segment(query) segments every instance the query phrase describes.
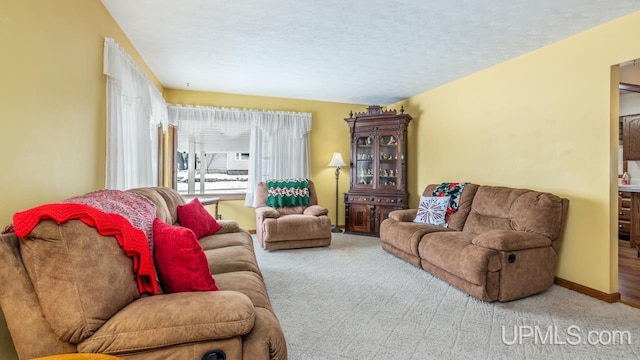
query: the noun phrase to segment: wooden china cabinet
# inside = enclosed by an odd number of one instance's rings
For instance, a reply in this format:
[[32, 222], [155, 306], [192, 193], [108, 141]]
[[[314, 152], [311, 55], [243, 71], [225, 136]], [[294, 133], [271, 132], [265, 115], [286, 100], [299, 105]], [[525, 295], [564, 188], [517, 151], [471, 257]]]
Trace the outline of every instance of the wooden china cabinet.
[[624, 160], [640, 160], [640, 141], [637, 140], [640, 139], [640, 114], [633, 114], [635, 115], [622, 116], [621, 121], [623, 128], [622, 132], [623, 140], [623, 156]]
[[381, 106], [371, 105], [365, 112], [355, 113], [351, 112], [344, 120], [348, 123], [351, 137], [350, 190], [345, 196], [345, 232], [349, 233], [378, 236], [381, 222], [386, 219], [391, 211], [399, 209], [406, 209], [408, 204], [408, 194], [406, 188], [406, 149], [407, 127], [412, 117], [401, 108], [399, 113], [395, 110], [383, 110]]

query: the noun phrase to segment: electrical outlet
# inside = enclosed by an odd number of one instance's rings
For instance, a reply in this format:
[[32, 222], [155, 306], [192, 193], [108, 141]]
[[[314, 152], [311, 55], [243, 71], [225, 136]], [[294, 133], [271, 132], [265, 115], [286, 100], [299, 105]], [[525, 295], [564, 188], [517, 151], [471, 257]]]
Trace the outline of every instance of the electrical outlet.
[[222, 220], [222, 214], [217, 214], [217, 220]]

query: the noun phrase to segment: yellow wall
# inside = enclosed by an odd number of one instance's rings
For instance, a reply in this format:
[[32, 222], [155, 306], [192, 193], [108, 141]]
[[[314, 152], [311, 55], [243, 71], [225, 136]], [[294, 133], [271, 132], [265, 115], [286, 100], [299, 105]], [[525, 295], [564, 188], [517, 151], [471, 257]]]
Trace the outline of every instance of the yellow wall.
[[141, 68], [147, 71], [152, 80], [159, 84], [100, 1], [72, 0], [48, 1], [26, 0], [3, 0], [0, 4], [0, 42], [2, 49], [0, 60], [0, 148], [5, 155], [3, 159], [3, 174], [0, 178], [0, 204], [0, 225], [9, 224], [13, 212], [46, 202], [55, 201], [104, 187], [105, 165], [105, 81], [102, 73], [104, 37], [111, 37], [127, 50]]
[[[63, 0], [49, 1], [27, 0], [1, 0], [0, 8], [0, 150], [3, 154], [3, 171], [0, 177], [0, 224], [2, 228], [9, 223], [14, 212], [47, 202], [57, 201], [104, 187], [105, 165], [105, 81], [102, 73], [104, 37], [112, 37], [126, 50], [162, 91], [159, 83], [99, 0]], [[16, 358], [6, 325], [0, 318], [0, 358], [5, 359]]]
[[620, 67], [620, 82], [632, 84], [636, 84], [636, 85], [640, 84], [640, 62], [639, 60], [636, 64]]
[[[326, 167], [335, 151], [341, 152], [346, 163], [350, 160], [350, 138], [347, 124], [343, 119], [348, 117], [349, 111], [365, 111], [366, 105], [351, 104], [257, 96], [238, 95], [234, 94], [165, 89], [164, 96], [167, 102], [172, 104], [193, 105], [200, 105], [263, 110], [279, 110], [312, 113], [312, 129], [310, 133], [311, 176], [316, 186], [319, 200], [319, 204], [328, 208], [332, 222], [335, 222], [335, 168]], [[244, 200], [220, 201], [218, 211], [226, 219], [232, 219], [238, 221], [241, 227], [250, 230], [255, 230], [255, 213], [253, 208], [244, 206]], [[341, 170], [339, 182], [339, 224], [344, 225], [344, 203], [342, 193], [349, 191], [349, 177], [347, 168]]]
[[[606, 292], [617, 291], [615, 275], [617, 269], [614, 201], [616, 179], [613, 141], [617, 141], [617, 110], [611, 108], [618, 99], [610, 94], [611, 66], [640, 56], [640, 12], [626, 17], [412, 98], [402, 103], [414, 118], [409, 128], [408, 184], [414, 206], [425, 184], [450, 180], [467, 180], [482, 184], [495, 184], [532, 188], [552, 192], [570, 199], [569, 218], [557, 276]], [[103, 37], [112, 37], [125, 49], [162, 91], [161, 86], [123, 33], [98, 0], [2, 0], [0, 4], [0, 80], [0, 147], [4, 153], [4, 172], [0, 180], [0, 225], [9, 224], [13, 212], [46, 202], [56, 201], [103, 187], [105, 160], [105, 82], [102, 73]], [[167, 90], [164, 97], [171, 103], [310, 112], [314, 115], [311, 136], [312, 178], [317, 183], [320, 203], [334, 212], [335, 190], [334, 169], [326, 167], [334, 151], [340, 151], [349, 162], [348, 128], [343, 120], [350, 110], [362, 111], [366, 105], [359, 105], [225, 94]], [[236, 201], [221, 204], [220, 211], [226, 219], [237, 218], [246, 229], [255, 229], [253, 210]], [[4, 359], [16, 358], [6, 327], [0, 325], [0, 353]], [[349, 190], [349, 178], [343, 170], [340, 180], [340, 193]]]
[[481, 184], [529, 188], [555, 193], [570, 200], [569, 214], [557, 272], [559, 277], [608, 293], [617, 292], [617, 273], [616, 202], [611, 200], [617, 195], [617, 87], [611, 85], [612, 75], [617, 82], [617, 70], [611, 66], [640, 56], [640, 11], [630, 15], [406, 100], [393, 106], [403, 105], [415, 118], [409, 144], [409, 168], [417, 170], [410, 182], [413, 205], [417, 203], [417, 195], [426, 184], [447, 181], [469, 181]]

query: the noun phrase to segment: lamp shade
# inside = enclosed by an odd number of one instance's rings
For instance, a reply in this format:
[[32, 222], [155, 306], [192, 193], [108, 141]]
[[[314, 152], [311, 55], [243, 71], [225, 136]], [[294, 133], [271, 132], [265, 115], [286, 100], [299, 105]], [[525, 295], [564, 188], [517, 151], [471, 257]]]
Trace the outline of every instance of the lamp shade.
[[344, 161], [340, 152], [334, 152], [333, 157], [330, 162], [327, 166], [332, 167], [339, 167], [346, 166], [346, 164]]

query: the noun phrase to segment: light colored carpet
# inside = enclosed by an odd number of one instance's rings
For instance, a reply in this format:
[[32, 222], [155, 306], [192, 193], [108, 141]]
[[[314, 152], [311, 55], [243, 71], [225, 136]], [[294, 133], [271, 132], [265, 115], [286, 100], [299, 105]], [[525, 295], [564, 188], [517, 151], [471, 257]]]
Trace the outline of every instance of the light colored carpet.
[[378, 238], [335, 233], [330, 247], [265, 252], [256, 241], [256, 253], [273, 306], [284, 330], [291, 360], [308, 359], [403, 359], [640, 359], [640, 310], [619, 303], [611, 304], [556, 286], [538, 295], [506, 303], [485, 303], [471, 297], [433, 276], [382, 250]]

